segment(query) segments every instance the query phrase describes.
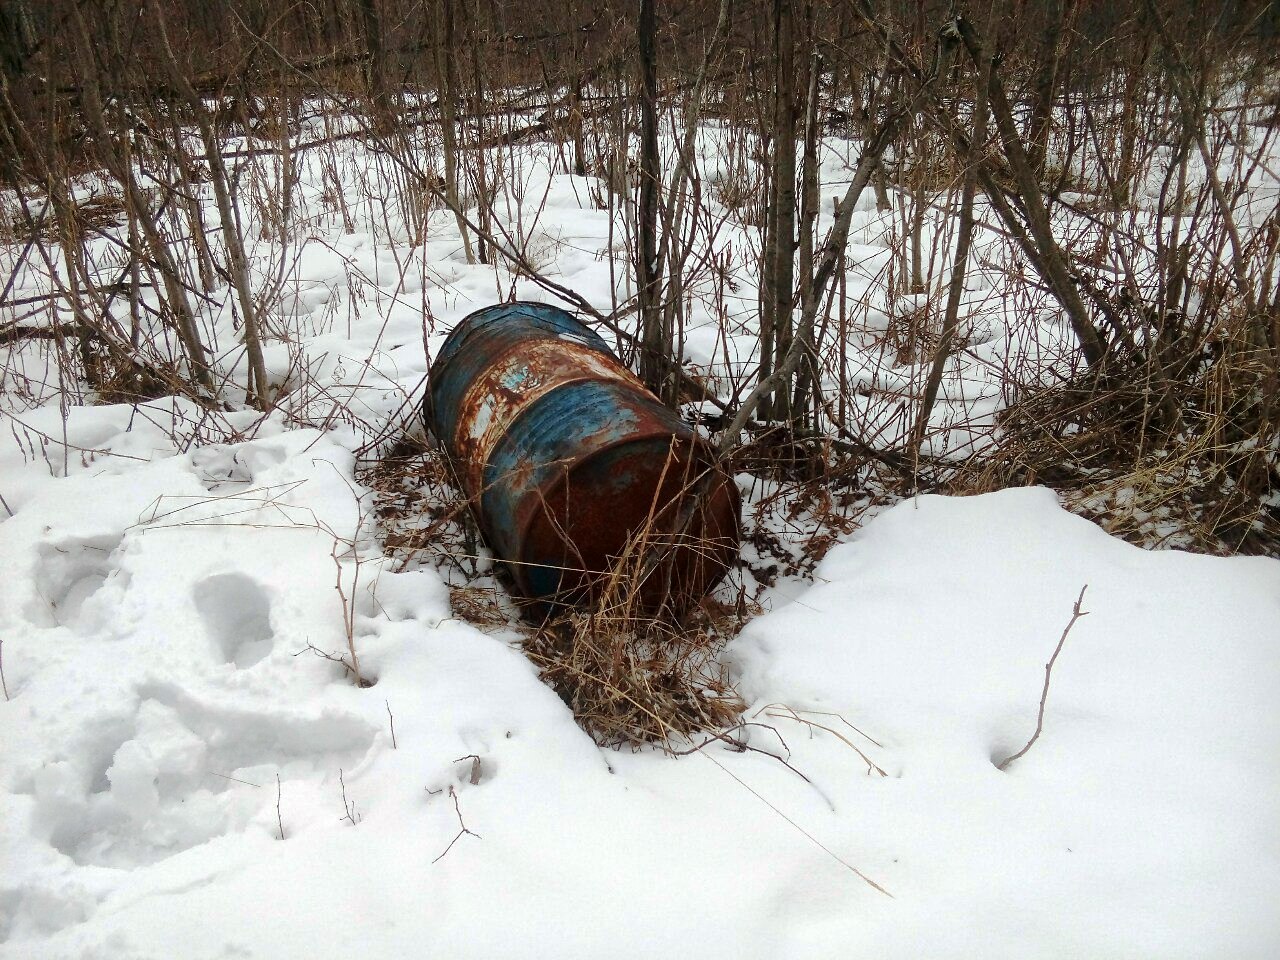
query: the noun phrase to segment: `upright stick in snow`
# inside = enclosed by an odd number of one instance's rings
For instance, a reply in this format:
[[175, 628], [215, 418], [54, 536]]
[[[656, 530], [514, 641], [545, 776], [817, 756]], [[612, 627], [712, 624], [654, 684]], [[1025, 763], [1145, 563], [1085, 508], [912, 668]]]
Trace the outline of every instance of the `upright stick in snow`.
[[1028, 742], [1016, 753], [1006, 758], [997, 765], [997, 769], [1004, 770], [1014, 761], [1025, 755], [1036, 741], [1042, 732], [1045, 708], [1053, 667], [1071, 630], [1077, 621], [1089, 613], [1080, 609], [1088, 584], [1084, 584], [1073, 607], [1073, 615], [1064, 630], [1052, 655], [1045, 666], [1045, 679], [1039, 706], [1036, 728]]

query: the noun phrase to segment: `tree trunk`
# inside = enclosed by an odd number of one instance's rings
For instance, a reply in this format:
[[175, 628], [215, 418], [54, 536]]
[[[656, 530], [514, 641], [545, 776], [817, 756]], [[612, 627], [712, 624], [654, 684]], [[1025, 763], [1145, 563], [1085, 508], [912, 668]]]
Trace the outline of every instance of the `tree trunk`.
[[1044, 5], [1046, 21], [1038, 43], [1036, 68], [1032, 88], [1032, 110], [1028, 136], [1028, 159], [1037, 178], [1043, 181], [1045, 170], [1045, 161], [1060, 62], [1063, 50], [1062, 36], [1069, 9], [1075, 0], [1046, 0]]
[[[774, 38], [775, 90], [773, 136], [774, 156], [773, 173], [776, 200], [774, 233], [770, 240], [773, 264], [771, 293], [774, 313], [773, 370], [778, 370], [790, 348], [793, 332], [794, 275], [796, 201], [796, 114], [794, 98], [794, 17], [791, 0], [774, 0]], [[790, 419], [790, 383], [782, 382], [774, 394], [771, 416], [775, 419]]]
[[665, 400], [669, 391], [666, 364], [666, 353], [670, 345], [664, 341], [662, 325], [661, 292], [662, 263], [658, 255], [658, 212], [661, 177], [658, 138], [655, 0], [641, 0], [638, 21], [638, 46], [641, 86], [641, 147], [637, 225], [636, 275], [640, 309], [642, 349], [640, 374], [647, 386]]
[[369, 57], [366, 70], [366, 80], [377, 129], [384, 135], [389, 134], [394, 126], [394, 114], [386, 77], [385, 55], [382, 37], [381, 25], [376, 6], [376, 0], [359, 0], [362, 29]]
[[207, 109], [178, 63], [168, 39], [163, 12], [157, 0], [151, 0], [150, 6], [159, 34], [159, 47], [164, 56], [170, 79], [184, 99], [196, 118], [210, 171], [211, 180], [223, 229], [222, 233], [233, 283], [241, 308], [250, 373], [246, 401], [252, 402], [254, 397], [260, 409], [269, 410], [272, 405], [259, 334], [259, 319], [249, 286], [248, 267], [235, 209], [229, 193], [229, 182], [220, 147], [210, 123]]
[[[957, 329], [959, 303], [964, 290], [964, 283], [974, 224], [973, 208], [978, 178], [976, 162], [971, 162], [965, 168], [956, 245], [949, 284], [948, 297], [942, 332], [926, 383], [920, 411], [912, 439], [913, 463], [918, 463], [918, 455], [926, 435], [930, 418]], [[988, 106], [988, 90], [992, 64], [989, 59], [980, 64], [977, 72], [972, 149], [975, 157], [981, 156], [985, 148]]]
[[461, 209], [459, 190], [456, 94], [458, 84], [456, 80], [456, 60], [453, 0], [436, 0], [437, 23], [436, 66], [438, 96], [440, 105], [445, 191], [451, 207], [455, 212], [455, 220], [462, 242], [467, 263], [473, 265], [476, 261], [465, 219], [456, 211]]
[[[988, 87], [988, 97], [991, 114], [1020, 193], [1030, 238], [1023, 233], [1019, 240], [1063, 306], [1089, 366], [1096, 367], [1103, 361], [1105, 349], [1066, 265], [1066, 260], [1053, 235], [1043, 196], [1030, 166], [997, 70], [991, 69]], [[1023, 230], [1006, 202], [1001, 189], [984, 169], [982, 176], [991, 201], [1016, 236]], [[981, 40], [969, 22], [960, 17], [956, 22], [961, 36], [973, 62], [980, 67], [985, 58]], [[978, 160], [970, 145], [971, 162]], [[1023, 240], [1033, 240], [1033, 246]]]
[[[817, 147], [817, 127], [819, 84], [821, 62], [815, 51], [810, 57], [804, 131], [800, 227], [799, 236], [799, 269], [800, 301], [802, 316], [816, 311], [814, 281], [814, 245], [819, 203], [819, 167]], [[798, 373], [791, 405], [792, 414], [801, 421], [809, 407], [808, 395], [816, 377], [812, 375], [814, 364], [804, 364]]]

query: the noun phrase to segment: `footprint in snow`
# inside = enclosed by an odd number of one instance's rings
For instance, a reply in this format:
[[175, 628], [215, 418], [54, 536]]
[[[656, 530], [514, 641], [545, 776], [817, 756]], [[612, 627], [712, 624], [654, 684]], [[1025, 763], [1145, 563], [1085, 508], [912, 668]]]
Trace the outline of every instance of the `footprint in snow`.
[[109, 578], [125, 576], [118, 570], [118, 552], [123, 538], [119, 534], [40, 543], [33, 580], [38, 598], [25, 611], [28, 619], [38, 625], [49, 627], [62, 626], [84, 626], [88, 618], [89, 601], [103, 588]]
[[234, 572], [210, 576], [197, 582], [193, 589], [193, 599], [208, 634], [216, 645], [225, 661], [241, 668], [251, 667], [264, 659], [273, 651], [275, 635], [271, 623], [271, 602], [266, 590], [258, 582], [244, 574]]
[[131, 713], [103, 719], [55, 759], [36, 771], [24, 791], [36, 796], [32, 823], [37, 836], [78, 864], [128, 868], [154, 863], [219, 837], [245, 830], [256, 815], [274, 804], [274, 779], [279, 773], [290, 792], [289, 781], [322, 780], [338, 768], [355, 769], [376, 741], [378, 728], [355, 715], [330, 710], [311, 716], [202, 700], [169, 683], [153, 683], [140, 688], [138, 705]]

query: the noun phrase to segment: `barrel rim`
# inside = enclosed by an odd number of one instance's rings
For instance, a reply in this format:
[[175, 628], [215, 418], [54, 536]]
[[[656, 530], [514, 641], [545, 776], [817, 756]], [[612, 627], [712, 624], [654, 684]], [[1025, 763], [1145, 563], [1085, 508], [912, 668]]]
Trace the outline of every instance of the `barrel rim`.
[[[430, 398], [433, 380], [444, 373], [453, 363], [459, 353], [456, 349], [451, 355], [445, 356], [451, 343], [458, 337], [464, 335], [464, 326], [475, 317], [481, 314], [514, 307], [537, 307], [557, 310], [574, 321], [585, 330], [598, 338], [599, 334], [581, 320], [578, 315], [558, 305], [539, 301], [520, 300], [491, 305], [475, 310], [458, 320], [445, 337], [428, 371], [427, 397]], [[619, 359], [619, 364], [625, 367]]]

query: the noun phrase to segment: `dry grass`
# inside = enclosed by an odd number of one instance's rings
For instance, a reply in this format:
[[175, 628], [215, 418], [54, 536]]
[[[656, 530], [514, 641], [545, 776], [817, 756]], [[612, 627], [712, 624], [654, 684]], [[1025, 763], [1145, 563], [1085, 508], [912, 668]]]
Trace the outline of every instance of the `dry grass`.
[[509, 627], [513, 624], [513, 617], [518, 615], [513, 602], [505, 592], [495, 585], [468, 584], [464, 586], [450, 586], [450, 608], [455, 616], [485, 630]]
[[647, 523], [630, 537], [587, 607], [555, 613], [527, 638], [524, 647], [545, 680], [569, 706], [581, 726], [601, 745], [614, 746], [653, 743], [673, 752], [685, 746], [689, 737], [701, 731], [721, 731], [735, 724], [745, 706], [715, 657], [746, 620], [741, 602], [731, 617], [727, 609], [707, 600], [695, 605], [668, 581], [655, 591], [661, 577], [675, 571], [674, 552], [714, 557], [713, 544], [695, 541], [687, 532], [717, 473], [685, 479], [676, 518], [664, 520], [656, 496]]
[[652, 743], [674, 750], [699, 731], [720, 731], [735, 725], [745, 706], [715, 657], [743, 622], [711, 602], [705, 602], [679, 623], [603, 610], [572, 610], [536, 628], [525, 640], [525, 652], [539, 668], [541, 676], [569, 706], [580, 725], [601, 745], [614, 746]]
[[468, 510], [468, 502], [455, 486], [442, 454], [419, 437], [405, 436], [392, 442], [383, 454], [359, 462], [356, 477], [374, 492], [374, 517], [381, 531], [384, 554], [398, 561], [400, 570], [419, 562], [431, 564], [453, 561], [468, 579], [477, 574], [478, 533]]
[[[1180, 548], [1215, 554], [1280, 554], [1280, 505], [1273, 491], [1280, 489], [1280, 461], [1274, 429], [1264, 408], [1250, 398], [1265, 388], [1265, 377], [1251, 376], [1229, 356], [1218, 360], [1201, 375], [1185, 375], [1169, 386], [1169, 397], [1176, 397], [1176, 419], [1160, 407], [1161, 383], [1125, 375], [1108, 384], [1091, 378], [1031, 393], [1008, 407], [1000, 416], [1001, 435], [997, 449], [966, 465], [949, 482], [951, 493], [977, 493], [1040, 482], [1058, 490], [1068, 508], [1098, 523], [1110, 533], [1147, 548]], [[1229, 392], [1219, 382], [1225, 372], [1235, 380]]]
[[37, 205], [31, 208], [33, 219], [31, 223], [16, 209], [7, 211], [4, 219], [0, 220], [0, 243], [22, 243], [36, 241], [51, 245], [59, 243], [63, 228], [71, 229], [81, 236], [101, 233], [108, 228], [118, 226], [124, 218], [125, 208], [122, 199], [116, 194], [109, 193], [89, 197], [73, 202], [69, 212], [74, 223], [61, 225], [53, 214]]

